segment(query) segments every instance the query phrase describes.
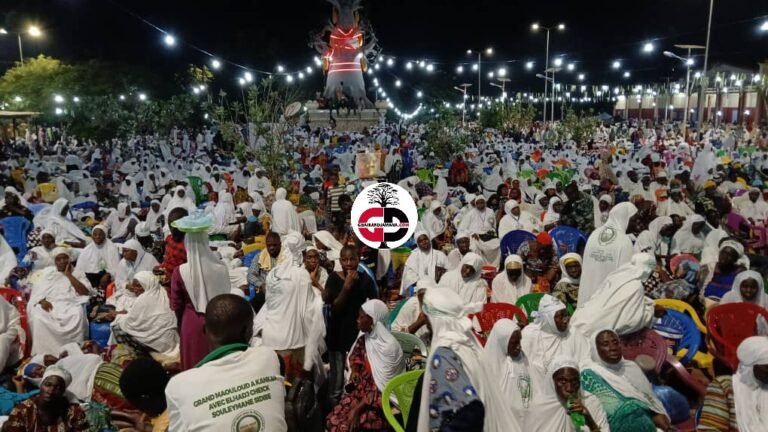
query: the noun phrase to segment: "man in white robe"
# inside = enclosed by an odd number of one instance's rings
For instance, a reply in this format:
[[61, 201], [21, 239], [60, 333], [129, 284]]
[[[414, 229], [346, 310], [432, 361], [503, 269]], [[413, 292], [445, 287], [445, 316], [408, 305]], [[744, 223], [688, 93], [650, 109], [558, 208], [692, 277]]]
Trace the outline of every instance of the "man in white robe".
[[505, 260], [504, 272], [499, 273], [493, 280], [492, 285], [491, 302], [496, 303], [502, 303], [515, 304], [520, 297], [531, 292], [532, 282], [530, 278], [524, 273], [524, 267], [522, 258], [517, 255], [509, 255]]

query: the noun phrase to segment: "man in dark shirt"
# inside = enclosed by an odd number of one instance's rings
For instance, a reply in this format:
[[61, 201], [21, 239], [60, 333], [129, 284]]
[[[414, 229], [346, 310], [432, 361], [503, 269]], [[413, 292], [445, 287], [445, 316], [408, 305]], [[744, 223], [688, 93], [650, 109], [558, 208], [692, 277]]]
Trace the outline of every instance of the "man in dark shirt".
[[329, 306], [330, 312], [327, 322], [326, 341], [329, 354], [330, 365], [329, 396], [334, 405], [340, 400], [344, 383], [344, 365], [347, 354], [351, 349], [358, 335], [358, 331], [356, 322], [361, 306], [369, 299], [376, 298], [376, 288], [373, 281], [365, 274], [358, 271], [359, 257], [355, 247], [347, 245], [343, 247], [340, 253], [342, 272], [334, 272], [329, 275], [323, 295], [324, 303]]

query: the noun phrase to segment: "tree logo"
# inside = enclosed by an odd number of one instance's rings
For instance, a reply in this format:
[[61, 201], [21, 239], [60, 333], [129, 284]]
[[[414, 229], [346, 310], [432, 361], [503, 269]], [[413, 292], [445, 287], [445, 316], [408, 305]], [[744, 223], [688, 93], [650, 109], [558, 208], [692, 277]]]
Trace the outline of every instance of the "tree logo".
[[355, 233], [362, 242], [375, 249], [392, 249], [403, 245], [414, 233], [418, 220], [416, 205], [413, 199], [405, 189], [390, 183], [377, 183], [366, 188], [358, 195], [353, 205], [351, 213], [352, 226]]

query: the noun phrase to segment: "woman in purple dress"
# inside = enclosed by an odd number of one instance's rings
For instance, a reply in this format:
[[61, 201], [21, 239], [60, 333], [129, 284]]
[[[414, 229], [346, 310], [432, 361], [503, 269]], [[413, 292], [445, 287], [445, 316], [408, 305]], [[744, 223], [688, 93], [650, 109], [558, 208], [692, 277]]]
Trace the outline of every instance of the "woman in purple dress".
[[[206, 224], [211, 225], [210, 217], [193, 215], [176, 221], [176, 228], [186, 232], [185, 245], [188, 261], [180, 266], [172, 273], [170, 303], [178, 318], [181, 350], [182, 371], [192, 368], [209, 353], [209, 348], [204, 329], [205, 310], [209, 299], [229, 292], [230, 282], [228, 270], [225, 264], [210, 250], [207, 231], [197, 232]], [[184, 228], [186, 226], [195, 226], [194, 232]]]

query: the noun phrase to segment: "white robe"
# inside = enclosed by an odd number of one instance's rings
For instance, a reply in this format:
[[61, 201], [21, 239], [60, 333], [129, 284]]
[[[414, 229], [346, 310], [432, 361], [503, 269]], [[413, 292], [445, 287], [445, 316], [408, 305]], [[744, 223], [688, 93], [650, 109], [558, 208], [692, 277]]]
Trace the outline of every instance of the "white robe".
[[518, 420], [519, 424], [523, 424], [527, 415], [529, 405], [533, 395], [538, 389], [533, 388], [531, 381], [529, 360], [522, 351], [518, 357], [513, 359], [508, 354], [508, 345], [510, 336], [520, 328], [514, 321], [507, 319], [501, 319], [494, 324], [484, 349], [482, 360], [483, 367], [487, 369], [491, 376], [495, 378], [499, 384], [504, 400], [509, 403], [515, 416]]
[[401, 280], [401, 295], [403, 295], [409, 287], [417, 282], [420, 278], [428, 277], [435, 282], [435, 271], [436, 267], [447, 267], [446, 257], [444, 253], [430, 248], [429, 252], [424, 252], [417, 247], [411, 253], [406, 261]]
[[[656, 267], [655, 257], [644, 253], [633, 256], [632, 260], [607, 276], [605, 280], [593, 294], [591, 298], [578, 309], [571, 319], [571, 325], [589, 338], [596, 331], [602, 329], [610, 329], [623, 336], [651, 327], [655, 321], [655, 304], [653, 300], [645, 296], [643, 283]], [[583, 287], [583, 274], [581, 287]]]
[[[83, 342], [88, 328], [88, 322], [83, 305], [88, 303], [89, 296], [79, 296], [65, 275], [54, 267], [47, 268], [41, 272], [39, 279], [33, 284], [30, 300], [27, 306], [32, 340], [32, 354], [53, 354], [58, 353], [61, 346], [71, 342]], [[76, 270], [72, 273], [86, 288], [90, 285], [84, 273]], [[44, 299], [51, 303], [53, 308], [50, 312], [46, 312], [39, 303]]]
[[[469, 252], [465, 255], [457, 269], [445, 273], [439, 284], [438, 290], [447, 289], [452, 291], [458, 295], [464, 303], [469, 312], [476, 313], [482, 310], [483, 305], [487, 300], [487, 283], [481, 277], [482, 259], [477, 254]], [[461, 273], [462, 268], [465, 264], [470, 265], [475, 269], [475, 273], [468, 279], [464, 279]]]
[[18, 344], [16, 340], [17, 337], [24, 334], [20, 320], [20, 314], [13, 305], [6, 301], [4, 297], [0, 295], [0, 370], [4, 370], [7, 365], [14, 362], [19, 359]]
[[582, 307], [591, 297], [595, 291], [611, 272], [617, 269], [630, 260], [633, 254], [633, 244], [626, 232], [630, 219], [637, 211], [634, 205], [627, 203], [622, 203], [612, 208], [607, 223], [593, 232], [589, 237], [584, 251], [578, 303], [578, 307]]

